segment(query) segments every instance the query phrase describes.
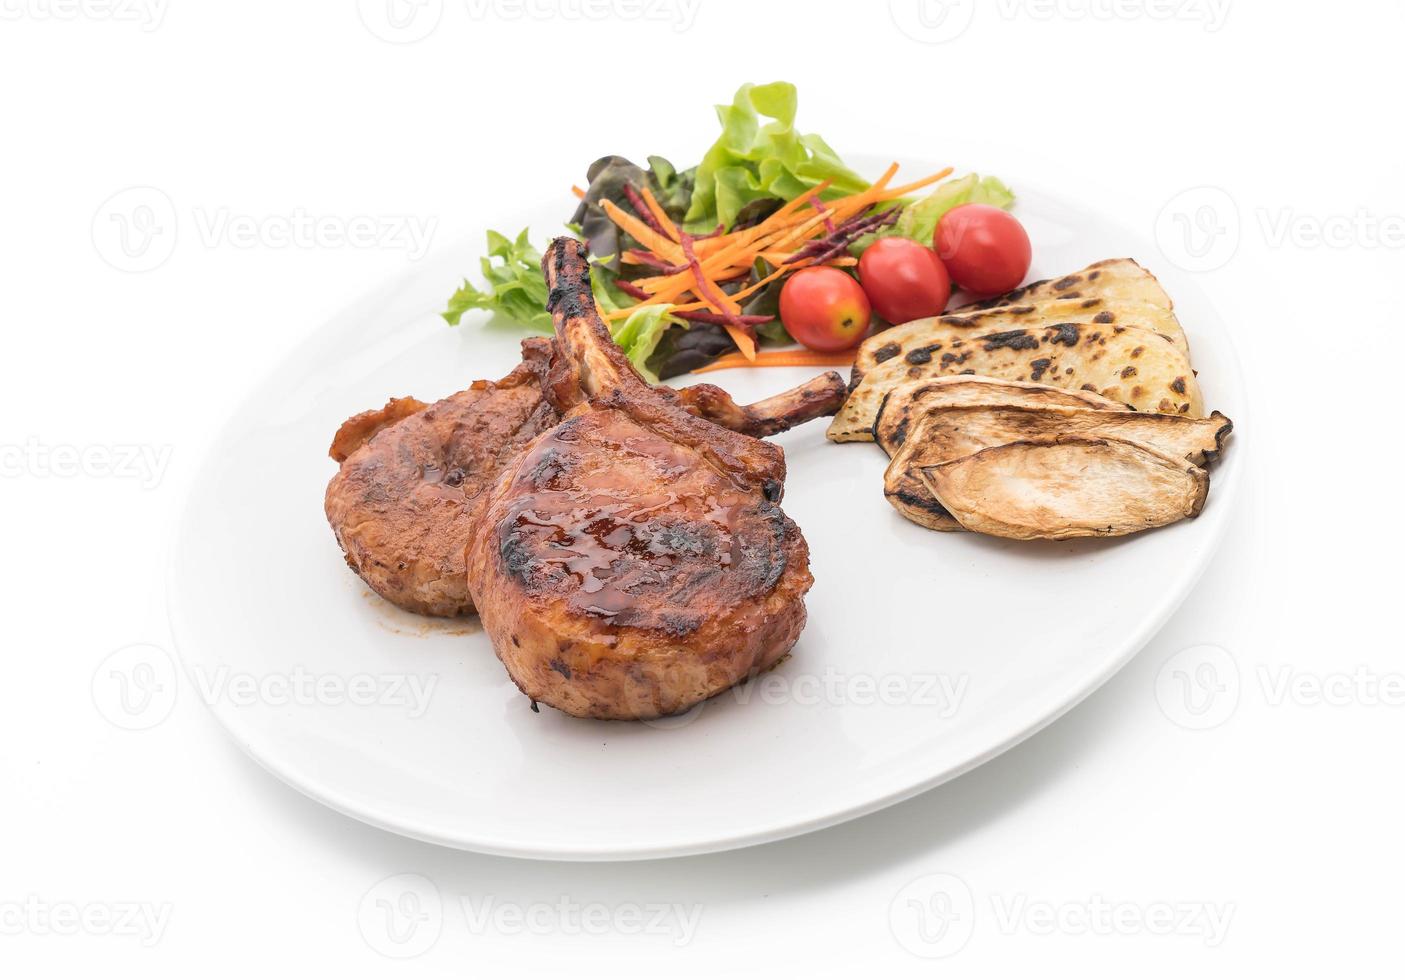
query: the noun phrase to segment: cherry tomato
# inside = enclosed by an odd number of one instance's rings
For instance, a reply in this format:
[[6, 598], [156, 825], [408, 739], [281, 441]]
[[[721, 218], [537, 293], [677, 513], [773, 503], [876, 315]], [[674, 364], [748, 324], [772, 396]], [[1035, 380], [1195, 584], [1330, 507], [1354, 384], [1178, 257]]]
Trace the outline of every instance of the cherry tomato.
[[1031, 263], [1031, 247], [1028, 235], [1014, 216], [997, 207], [981, 204], [966, 204], [951, 209], [940, 219], [934, 238], [935, 249], [955, 282], [978, 297], [989, 297], [1014, 289], [1023, 281]]
[[899, 324], [920, 318], [938, 315], [944, 310], [951, 293], [950, 278], [944, 265], [933, 250], [909, 239], [898, 237], [886, 237], [873, 242], [861, 255], [857, 266], [862, 287], [880, 317], [892, 324]]
[[813, 267], [800, 270], [789, 277], [781, 291], [779, 306], [782, 323], [794, 339], [812, 350], [830, 352], [845, 350], [857, 345], [867, 333], [871, 316], [870, 301], [857, 281], [837, 268], [829, 267]]

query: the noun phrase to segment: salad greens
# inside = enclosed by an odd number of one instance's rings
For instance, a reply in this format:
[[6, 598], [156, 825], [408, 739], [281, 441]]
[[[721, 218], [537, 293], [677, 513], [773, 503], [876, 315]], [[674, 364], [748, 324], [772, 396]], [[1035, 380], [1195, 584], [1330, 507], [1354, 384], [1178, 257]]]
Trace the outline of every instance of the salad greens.
[[[843, 164], [837, 154], [816, 134], [797, 134], [794, 125], [798, 93], [792, 83], [775, 82], [763, 85], [745, 84], [738, 90], [731, 105], [715, 107], [723, 131], [696, 169], [693, 192], [684, 220], [686, 231], [708, 232], [720, 224], [730, 230], [744, 208], [758, 201], [788, 201], [827, 179], [832, 182], [823, 197], [840, 196], [864, 190], [870, 184]], [[762, 125], [761, 116], [772, 120]]]
[[639, 307], [612, 331], [613, 338], [624, 351], [633, 365], [646, 380], [656, 384], [660, 379], [658, 373], [650, 366], [650, 362], [669, 327], [679, 326], [686, 330], [686, 322], [669, 314], [668, 303]]
[[[648, 190], [671, 221], [693, 234], [730, 231], [762, 221], [781, 205], [830, 180], [821, 196], [829, 200], [861, 192], [871, 185], [848, 167], [821, 137], [795, 131], [797, 92], [791, 83], [740, 86], [731, 104], [715, 107], [722, 132], [697, 166], [681, 171], [663, 157], [650, 155], [644, 168], [617, 154], [597, 159], [587, 171], [587, 187], [567, 226], [589, 245], [595, 299], [608, 312], [635, 306], [637, 292], [616, 285], [626, 264], [631, 278], [650, 271], [624, 262], [628, 251], [649, 252], [606, 214], [605, 201], [628, 213], [640, 214], [637, 193]], [[466, 280], [450, 298], [442, 317], [456, 326], [465, 312], [479, 308], [515, 320], [540, 332], [551, 332], [552, 322], [545, 309], [548, 291], [540, 266], [541, 254], [525, 229], [514, 238], [488, 231], [486, 256], [481, 260], [482, 289]], [[642, 306], [613, 326], [613, 336], [640, 373], [651, 381], [687, 373], [737, 348], [723, 325], [685, 320], [670, 313], [668, 303]], [[856, 256], [877, 238], [896, 234], [930, 246], [938, 220], [950, 209], [964, 203], [986, 203], [1009, 209], [1015, 195], [999, 179], [972, 174], [942, 183], [924, 198], [887, 203], [903, 208], [895, 222], [855, 241], [849, 249]], [[783, 276], [741, 300], [742, 316], [775, 318], [753, 328], [761, 343], [786, 344], [792, 342], [777, 313]], [[749, 275], [730, 280], [720, 288], [730, 293], [756, 283], [775, 270], [758, 256]]]
[[693, 170], [679, 174], [668, 160], [657, 156], [648, 157], [649, 169], [645, 171], [624, 157], [611, 155], [595, 161], [587, 171], [588, 188], [570, 223], [578, 228], [596, 262], [607, 266], [614, 272], [619, 272], [622, 252], [639, 244], [616, 225], [603, 211], [602, 202], [607, 200], [623, 208], [632, 209], [625, 190], [626, 185], [636, 188], [648, 187], [670, 218], [676, 222], [682, 221], [693, 191]]
[[466, 278], [462, 286], [450, 297], [447, 309], [442, 315], [449, 325], [458, 325], [463, 313], [474, 308], [501, 314], [529, 326], [548, 332], [552, 330], [552, 320], [545, 308], [548, 296], [548, 289], [540, 267], [542, 254], [530, 244], [528, 228], [523, 230], [514, 241], [491, 229], [487, 234], [487, 254], [480, 262], [481, 272], [488, 285], [486, 290], [476, 289]]

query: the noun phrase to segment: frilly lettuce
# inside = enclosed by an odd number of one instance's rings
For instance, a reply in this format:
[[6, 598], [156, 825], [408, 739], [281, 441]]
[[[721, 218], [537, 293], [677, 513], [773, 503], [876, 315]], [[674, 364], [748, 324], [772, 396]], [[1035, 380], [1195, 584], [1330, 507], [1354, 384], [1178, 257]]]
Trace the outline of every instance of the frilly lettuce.
[[497, 313], [542, 331], [551, 331], [552, 325], [551, 316], [545, 311], [548, 289], [540, 267], [542, 254], [530, 244], [528, 228], [523, 230], [514, 241], [493, 230], [487, 233], [487, 255], [480, 260], [480, 267], [488, 288], [480, 290], [465, 279], [462, 285], [449, 299], [447, 309], [441, 315], [451, 325], [458, 325], [463, 314], [472, 309], [482, 309]]
[[[835, 152], [817, 135], [796, 133], [794, 124], [797, 102], [796, 86], [784, 81], [760, 85], [745, 84], [738, 90], [731, 105], [715, 107], [723, 131], [695, 170], [693, 192], [685, 218], [687, 230], [706, 232], [720, 224], [730, 229], [743, 209], [757, 201], [792, 199], [827, 179], [832, 182], [826, 197], [854, 193], [868, 187], [868, 182], [844, 165]], [[772, 120], [762, 124], [761, 116]]]
[[[531, 245], [529, 231], [525, 229], [513, 240], [493, 230], [487, 233], [488, 256], [481, 260], [482, 273], [489, 286], [481, 291], [466, 280], [451, 298], [443, 317], [450, 325], [457, 325], [466, 311], [480, 309], [504, 316], [545, 332], [552, 332], [552, 319], [545, 309], [548, 289], [541, 267], [541, 252]], [[613, 337], [639, 371], [652, 383], [660, 379], [648, 364], [668, 329], [673, 326], [686, 327], [683, 321], [667, 313], [667, 303], [639, 308], [613, 329]], [[598, 303], [607, 311], [618, 309], [625, 297], [613, 288], [613, 273], [599, 265], [592, 265], [592, 290]]]

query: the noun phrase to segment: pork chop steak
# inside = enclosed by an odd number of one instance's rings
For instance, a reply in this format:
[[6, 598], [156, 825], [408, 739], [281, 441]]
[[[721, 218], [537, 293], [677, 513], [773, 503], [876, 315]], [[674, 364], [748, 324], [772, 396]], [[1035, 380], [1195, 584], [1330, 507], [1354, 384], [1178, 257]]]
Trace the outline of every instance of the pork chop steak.
[[[325, 513], [350, 567], [382, 597], [408, 611], [439, 616], [467, 615], [475, 611], [467, 585], [464, 551], [480, 495], [533, 438], [559, 423], [562, 409], [581, 401], [577, 371], [546, 337], [523, 341], [523, 362], [499, 382], [478, 381], [467, 389], [429, 406], [415, 398], [392, 398], [383, 409], [360, 413], [341, 425], [329, 453], [342, 466], [326, 488]], [[829, 372], [802, 385], [751, 405], [737, 405], [723, 389], [705, 383], [682, 389], [658, 388], [657, 395], [684, 410], [753, 436], [770, 435], [836, 411], [845, 398], [845, 383], [837, 373]]]
[[496, 653], [525, 695], [573, 715], [609, 719], [642, 719], [677, 713], [778, 662], [794, 645], [807, 619], [803, 598], [812, 583], [805, 540], [780, 507], [786, 463], [779, 447], [695, 416], [638, 376], [601, 321], [592, 295], [585, 246], [571, 238], [557, 238], [543, 257], [559, 351], [574, 371], [581, 397], [568, 406], [561, 423], [533, 440], [488, 491], [468, 548], [468, 584]]
[[355, 416], [340, 427], [329, 454], [342, 465], [326, 487], [325, 514], [350, 566], [378, 594], [405, 610], [441, 617], [472, 613], [463, 555], [475, 504], [482, 491], [533, 438], [559, 422], [558, 412], [543, 399], [537, 372], [550, 355], [550, 343], [539, 339], [524, 343], [524, 361], [499, 382], [481, 381], [430, 406], [412, 398], [391, 400], [384, 409]]

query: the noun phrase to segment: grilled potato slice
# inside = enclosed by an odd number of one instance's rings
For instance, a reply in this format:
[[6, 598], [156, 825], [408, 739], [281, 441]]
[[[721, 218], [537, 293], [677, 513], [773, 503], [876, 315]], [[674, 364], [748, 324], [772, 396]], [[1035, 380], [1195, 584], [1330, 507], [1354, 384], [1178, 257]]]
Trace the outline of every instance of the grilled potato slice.
[[891, 456], [900, 448], [917, 421], [930, 411], [961, 406], [1056, 406], [1128, 412], [1127, 406], [1092, 392], [1027, 382], [1009, 381], [975, 375], [957, 375], [905, 382], [892, 389], [882, 400], [873, 427], [873, 439]]
[[966, 312], [1010, 305], [1033, 303], [1055, 298], [1072, 299], [1097, 297], [1112, 301], [1144, 302], [1170, 310], [1174, 305], [1154, 275], [1129, 257], [1096, 262], [1079, 271], [1062, 277], [1035, 282], [996, 297], [962, 306], [955, 312]]
[[1138, 410], [1200, 417], [1205, 414], [1201, 391], [1186, 355], [1158, 334], [1132, 327], [1064, 323], [1043, 329], [1020, 329], [972, 338], [961, 330], [927, 337], [926, 346], [909, 352], [906, 356], [884, 361], [861, 377], [827, 431], [827, 437], [836, 442], [873, 441], [872, 427], [883, 398], [903, 381], [969, 373], [1005, 380], [1039, 382], [1063, 388], [1089, 390]]
[[1118, 536], [1162, 526], [1200, 513], [1208, 492], [1209, 478], [1204, 469], [1135, 441], [1079, 436], [1062, 436], [1009, 443], [919, 470], [930, 491], [943, 508], [968, 530], [1019, 540]]
[[960, 525], [932, 495], [920, 470], [994, 447], [1015, 442], [1070, 436], [1120, 439], [1145, 444], [1166, 455], [1202, 466], [1218, 456], [1233, 425], [1229, 419], [1218, 412], [1206, 419], [1192, 419], [1181, 416], [1054, 407], [1006, 405], [954, 407], [929, 410], [914, 423], [907, 438], [895, 451], [884, 478], [885, 497], [900, 514], [920, 525], [938, 530], [956, 530]]

